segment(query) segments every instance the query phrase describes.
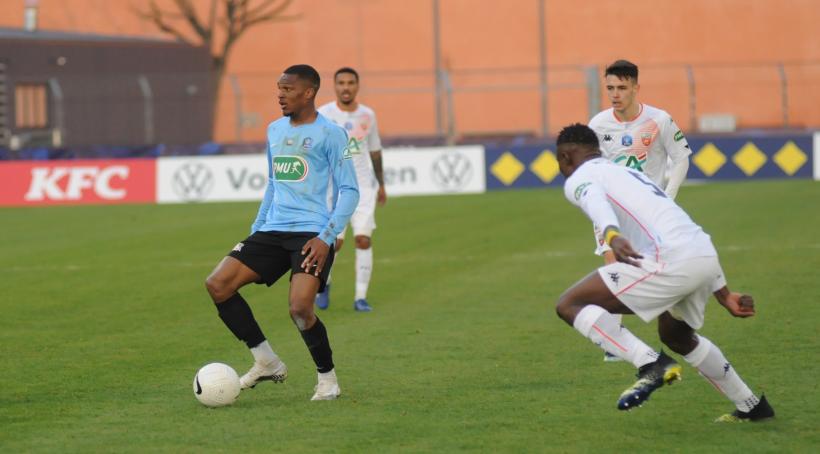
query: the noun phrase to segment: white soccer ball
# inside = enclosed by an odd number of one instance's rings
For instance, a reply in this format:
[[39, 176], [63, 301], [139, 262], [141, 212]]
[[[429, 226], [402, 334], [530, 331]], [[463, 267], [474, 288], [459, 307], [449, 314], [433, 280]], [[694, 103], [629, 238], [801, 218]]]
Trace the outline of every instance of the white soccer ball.
[[202, 367], [197, 373], [194, 378], [193, 385], [193, 390], [197, 399], [204, 405], [210, 407], [218, 407], [230, 405], [237, 399], [241, 389], [239, 378], [235, 370], [226, 364], [220, 363], [211, 363]]

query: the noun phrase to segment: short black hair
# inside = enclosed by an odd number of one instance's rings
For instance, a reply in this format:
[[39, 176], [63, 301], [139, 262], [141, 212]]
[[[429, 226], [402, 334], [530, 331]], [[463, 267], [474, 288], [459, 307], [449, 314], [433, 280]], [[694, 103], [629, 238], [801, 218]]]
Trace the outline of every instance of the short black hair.
[[636, 84], [638, 81], [638, 75], [639, 73], [638, 66], [633, 63], [626, 60], [618, 60], [606, 67], [604, 76], [614, 75], [621, 79], [633, 79]]
[[288, 67], [284, 72], [284, 74], [288, 74], [295, 75], [300, 78], [307, 81], [318, 91], [320, 84], [320, 78], [319, 74], [312, 66], [304, 64], [298, 64]]
[[580, 123], [576, 123], [565, 127], [560, 131], [556, 141], [556, 146], [564, 144], [578, 144], [587, 145], [597, 150], [599, 147], [599, 141], [597, 136], [593, 130], [586, 125]]
[[334, 77], [334, 82], [338, 75], [346, 73], [352, 74], [355, 78], [357, 83], [358, 81], [359, 83], [359, 75], [357, 71], [350, 67], [342, 67], [335, 72]]

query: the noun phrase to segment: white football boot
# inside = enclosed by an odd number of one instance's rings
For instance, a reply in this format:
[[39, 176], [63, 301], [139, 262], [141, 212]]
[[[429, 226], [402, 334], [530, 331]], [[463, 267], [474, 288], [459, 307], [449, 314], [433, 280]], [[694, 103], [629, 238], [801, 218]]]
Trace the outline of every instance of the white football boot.
[[277, 383], [281, 383], [285, 381], [287, 377], [287, 368], [284, 362], [279, 360], [272, 363], [266, 364], [254, 363], [250, 370], [240, 378], [241, 389], [246, 389], [255, 387], [259, 382], [268, 380]]
[[341, 392], [334, 369], [327, 373], [318, 373], [318, 383], [315, 389], [315, 393], [311, 399], [312, 401], [327, 400], [333, 400], [337, 398], [341, 395]]

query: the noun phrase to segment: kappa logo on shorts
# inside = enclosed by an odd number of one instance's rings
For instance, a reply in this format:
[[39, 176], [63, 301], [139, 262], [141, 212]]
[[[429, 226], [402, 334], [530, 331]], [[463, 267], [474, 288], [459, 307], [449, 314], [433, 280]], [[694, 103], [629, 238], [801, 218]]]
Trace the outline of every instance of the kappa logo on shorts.
[[240, 242], [234, 247], [232, 251], [239, 252], [240, 252], [244, 245], [244, 243]]
[[610, 278], [615, 285], [618, 285], [619, 281], [619, 273], [615, 272], [616, 273], [608, 273]]

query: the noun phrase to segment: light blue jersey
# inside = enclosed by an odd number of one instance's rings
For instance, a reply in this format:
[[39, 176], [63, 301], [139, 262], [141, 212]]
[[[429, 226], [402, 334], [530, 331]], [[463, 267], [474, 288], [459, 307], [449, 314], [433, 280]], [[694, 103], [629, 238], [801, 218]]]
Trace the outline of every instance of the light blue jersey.
[[[336, 237], [348, 222], [358, 203], [359, 193], [355, 172], [347, 145], [347, 133], [320, 114], [313, 123], [291, 126], [289, 117], [284, 117], [271, 123], [267, 130], [267, 154], [269, 169], [269, 179], [266, 191], [251, 231], [317, 232], [319, 237], [329, 245], [334, 244]], [[331, 183], [338, 198], [328, 207], [328, 188]]]

